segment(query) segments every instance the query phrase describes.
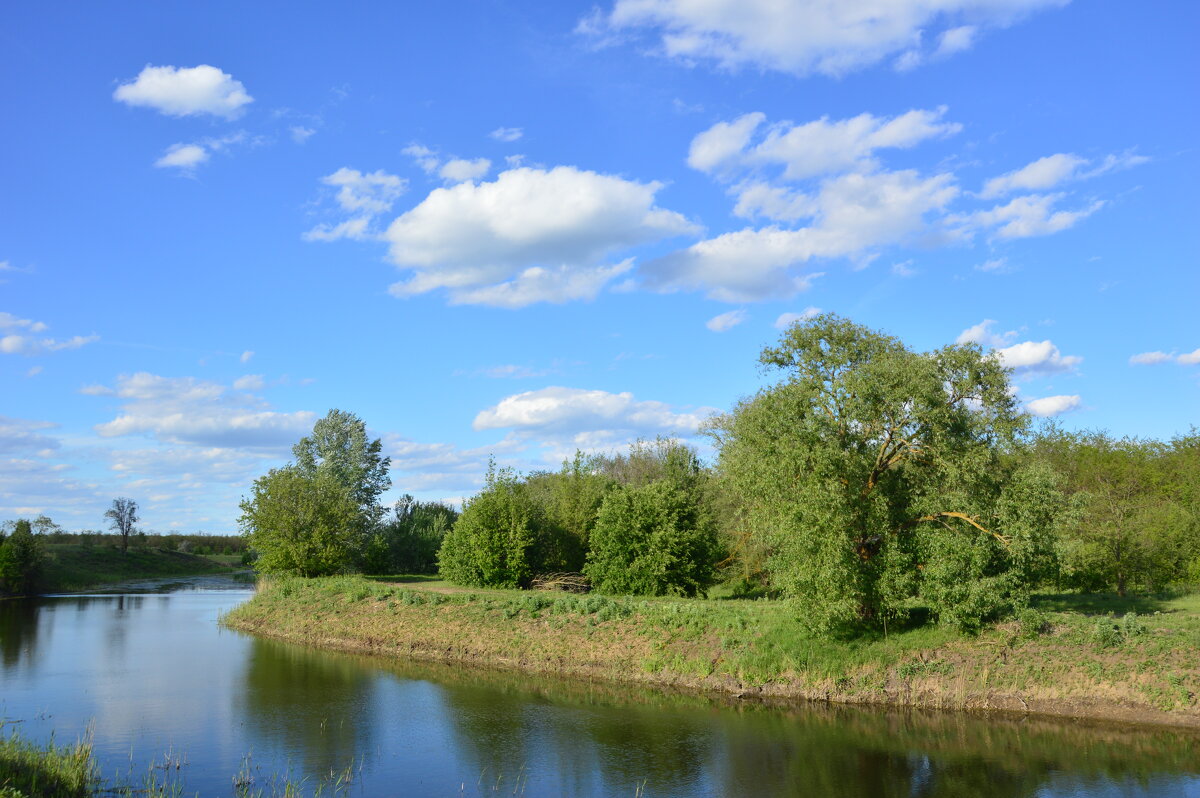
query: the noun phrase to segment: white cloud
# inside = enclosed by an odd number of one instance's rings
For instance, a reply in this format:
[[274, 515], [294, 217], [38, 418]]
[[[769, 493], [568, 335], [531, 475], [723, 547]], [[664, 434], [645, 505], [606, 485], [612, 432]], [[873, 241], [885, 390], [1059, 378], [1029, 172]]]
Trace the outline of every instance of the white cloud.
[[[0, 337], [0, 353], [7, 354], [17, 354], [32, 356], [67, 350], [77, 349], [85, 345], [99, 340], [99, 335], [81, 336], [74, 336], [68, 339], [38, 338], [29, 335], [15, 334], [11, 334]], [[30, 330], [43, 330], [47, 327], [43, 324], [35, 322], [30, 325]]]
[[496, 140], [508, 143], [515, 142], [523, 136], [523, 129], [518, 127], [500, 127], [490, 132], [489, 136]]
[[975, 213], [971, 220], [975, 224], [987, 228], [995, 228], [993, 236], [1004, 239], [1011, 239], [1047, 235], [1067, 229], [1091, 215], [1105, 205], [1104, 200], [1097, 200], [1076, 211], [1056, 211], [1053, 206], [1065, 195], [1057, 193], [1046, 195], [1028, 195], [1015, 198], [1005, 205], [999, 205], [989, 210]]
[[972, 46], [979, 31], [977, 27], [969, 25], [965, 25], [943, 31], [939, 37], [937, 50], [933, 54], [937, 57], [944, 57], [968, 50]]
[[906, 278], [913, 277], [919, 273], [916, 269], [912, 268], [913, 261], [911, 259], [905, 261], [893, 264], [890, 269], [891, 273], [899, 277]]
[[766, 118], [762, 113], [747, 114], [729, 123], [718, 123], [695, 137], [690, 146], [688, 164], [699, 171], [722, 173], [730, 170], [772, 166], [781, 167], [783, 179], [796, 180], [850, 170], [862, 171], [877, 168], [874, 153], [881, 149], [910, 148], [930, 139], [947, 137], [961, 131], [961, 124], [942, 121], [946, 107], [933, 110], [914, 109], [895, 117], [879, 117], [866, 113], [850, 118], [832, 121], [825, 117], [799, 125], [786, 121], [770, 125], [755, 139]]
[[255, 352], [251, 350], [246, 350], [239, 356], [239, 361], [244, 364], [249, 362], [254, 356]]
[[922, 179], [914, 170], [870, 174], [850, 173], [823, 180], [814, 201], [813, 225], [793, 230], [771, 227], [726, 233], [642, 265], [640, 271], [644, 284], [659, 291], [706, 290], [709, 297], [723, 301], [740, 302], [789, 297], [807, 288], [810, 277], [796, 275], [793, 268], [814, 258], [865, 257], [873, 248], [906, 242], [924, 231], [926, 213], [941, 210], [960, 193], [949, 173]]
[[376, 215], [390, 210], [395, 201], [406, 189], [407, 183], [404, 179], [379, 170], [369, 173], [364, 173], [354, 169], [343, 167], [335, 172], [322, 178], [321, 183], [338, 189], [336, 197], [339, 207], [348, 212], [361, 212], [370, 215]]
[[1024, 408], [1034, 416], [1043, 417], [1050, 417], [1078, 409], [1081, 404], [1081, 397], [1077, 395], [1057, 395], [1032, 400], [1025, 403]]
[[711, 331], [720, 333], [729, 330], [745, 321], [747, 317], [746, 311], [742, 309], [738, 309], [721, 314], [712, 318], [707, 321], [705, 326]]
[[561, 387], [550, 387], [509, 396], [478, 414], [473, 425], [476, 430], [512, 429], [510, 441], [530, 443], [548, 449], [547, 460], [556, 461], [577, 448], [590, 451], [620, 447], [640, 437], [689, 437], [695, 435], [704, 419], [716, 410], [704, 408], [681, 412], [662, 402], [637, 400], [628, 392], [617, 393]]
[[[118, 377], [116, 387], [108, 391], [123, 401], [120, 414], [111, 421], [96, 425], [95, 430], [104, 438], [139, 434], [148, 435], [167, 443], [233, 448], [277, 448], [293, 443], [310, 430], [316, 414], [305, 411], [283, 413], [271, 411], [261, 399], [244, 393], [232, 393], [223, 385], [189, 377], [169, 378], [143, 372]], [[83, 392], [93, 394], [104, 392], [92, 385]]]
[[593, 14], [580, 22], [577, 31], [603, 40], [623, 31], [650, 30], [659, 40], [662, 54], [688, 62], [710, 61], [725, 69], [752, 67], [803, 76], [815, 73], [838, 76], [871, 66], [892, 55], [918, 47], [922, 39], [939, 41], [938, 54], [945, 55], [970, 47], [978, 27], [1005, 27], [1034, 12], [1066, 4], [1067, 0], [896, 0], [706, 0], [617, 0], [610, 15]]
[[501, 172], [493, 182], [466, 182], [432, 191], [425, 200], [396, 219], [385, 233], [393, 262], [414, 272], [410, 280], [392, 286], [392, 293], [403, 297], [446, 288], [453, 303], [474, 303], [518, 307], [541, 301], [557, 302], [593, 297], [607, 281], [629, 269], [628, 261], [609, 266], [601, 263], [613, 253], [666, 237], [696, 232], [695, 226], [678, 213], [654, 206], [661, 183], [639, 183], [563, 165], [547, 171], [525, 167]]
[[22, 319], [8, 312], [0, 312], [0, 330], [26, 329], [31, 332], [37, 333], [45, 331], [49, 327], [44, 323], [26, 319]]
[[438, 172], [439, 176], [448, 181], [454, 183], [476, 180], [486, 175], [491, 167], [491, 161], [485, 158], [478, 158], [473, 160], [463, 159], [453, 159], [442, 164]]
[[114, 99], [132, 106], [150, 107], [170, 116], [182, 116], [202, 114], [211, 114], [232, 119], [238, 116], [253, 99], [246, 92], [242, 83], [215, 67], [207, 65], [186, 68], [147, 65], [134, 80], [120, 85], [113, 93]]
[[415, 143], [403, 148], [402, 153], [411, 157], [417, 164], [420, 168], [428, 174], [433, 174], [439, 169], [440, 161], [435, 152], [426, 146]]
[[779, 315], [774, 323], [774, 327], [779, 330], [785, 329], [797, 322], [803, 322], [814, 317], [822, 312], [821, 308], [810, 306], [800, 313], [790, 312], [786, 312]]
[[191, 172], [199, 165], [207, 161], [210, 157], [208, 151], [202, 146], [195, 144], [189, 144], [177, 143], [168, 148], [165, 154], [155, 161], [154, 166], [160, 168], [177, 168], [184, 172]]
[[370, 217], [359, 217], [344, 221], [336, 225], [331, 225], [323, 223], [302, 234], [301, 238], [306, 241], [330, 242], [346, 238], [354, 240], [362, 240], [372, 237], [369, 227], [371, 221]]
[[1130, 365], [1149, 365], [1172, 361], [1175, 356], [1159, 351], [1152, 351], [1134, 355], [1129, 358]]
[[1017, 191], [1044, 191], [1065, 182], [1090, 178], [1111, 172], [1134, 167], [1149, 162], [1149, 158], [1137, 155], [1132, 150], [1117, 154], [1110, 154], [1099, 163], [1087, 169], [1092, 162], [1085, 158], [1069, 153], [1060, 153], [1040, 158], [1021, 168], [986, 181], [980, 195], [984, 199], [996, 198]]
[[1177, 358], [1177, 363], [1184, 365], [1193, 365], [1200, 364], [1200, 347], [1192, 352], [1179, 355]]
[[975, 270], [987, 273], [1003, 273], [1011, 270], [1007, 262], [1007, 258], [1002, 257], [988, 260], [973, 267]]
[[266, 385], [262, 375], [245, 375], [236, 379], [233, 383], [234, 390], [249, 391], [261, 390]]
[[1055, 345], [1048, 339], [1040, 342], [1028, 341], [1022, 342], [996, 350], [996, 354], [1004, 365], [1012, 369], [1017, 375], [1029, 375], [1059, 373], [1072, 371], [1083, 360], [1079, 356], [1063, 356]]
[[956, 344], [977, 343], [985, 347], [1002, 347], [1010, 343], [1017, 335], [1017, 331], [1010, 331], [1000, 334], [992, 332], [991, 327], [997, 322], [992, 319], [986, 319], [981, 322], [964, 330], [956, 339]]
[[291, 126], [289, 129], [293, 141], [298, 144], [303, 144], [312, 136], [316, 133], [315, 129], [309, 128], [299, 125], [295, 126]]
[[1080, 168], [1088, 163], [1087, 159], [1072, 154], [1061, 153], [1041, 158], [1015, 171], [987, 180], [980, 195], [984, 198], [996, 198], [1015, 191], [1039, 191], [1051, 188], [1073, 177], [1079, 172]]
[[45, 369], [40, 365], [36, 365], [29, 368], [26, 372], [26, 377], [31, 377], [35, 376], [39, 374]]

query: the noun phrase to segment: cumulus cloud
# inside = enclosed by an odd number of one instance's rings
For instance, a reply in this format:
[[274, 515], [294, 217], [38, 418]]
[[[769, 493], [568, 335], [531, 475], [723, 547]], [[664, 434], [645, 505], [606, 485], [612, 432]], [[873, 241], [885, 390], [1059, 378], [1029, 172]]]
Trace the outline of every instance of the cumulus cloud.
[[807, 288], [813, 275], [801, 276], [793, 269], [815, 258], [858, 257], [877, 247], [905, 242], [923, 233], [926, 213], [941, 210], [960, 193], [949, 173], [925, 178], [912, 170], [875, 173], [849, 173], [824, 180], [813, 198], [813, 224], [795, 230], [772, 226], [722, 234], [642, 265], [640, 271], [644, 284], [658, 291], [705, 290], [710, 298], [733, 302], [753, 301], [789, 297]]
[[177, 143], [168, 148], [164, 155], [159, 158], [154, 164], [157, 168], [177, 168], [184, 172], [190, 172], [210, 158], [209, 153], [204, 147], [196, 144], [189, 144]]
[[84, 393], [112, 395], [123, 401], [120, 414], [112, 420], [95, 426], [96, 432], [104, 437], [147, 435], [166, 443], [215, 447], [272, 449], [289, 445], [310, 430], [316, 414], [306, 411], [283, 413], [270, 410], [261, 398], [242, 392], [233, 392], [221, 384], [188, 377], [170, 378], [142, 372], [118, 377], [115, 388], [96, 390], [94, 386], [84, 389]]
[[406, 190], [407, 182], [398, 176], [389, 174], [381, 170], [369, 173], [364, 173], [354, 169], [343, 167], [333, 173], [320, 179], [323, 184], [337, 189], [336, 199], [340, 207], [347, 212], [361, 212], [372, 215], [378, 214], [390, 210], [395, 201]]
[[234, 390], [249, 391], [261, 390], [266, 385], [262, 375], [245, 375], [236, 379], [233, 383]]
[[1012, 369], [1017, 375], [1032, 375], [1071, 372], [1082, 360], [1081, 356], [1063, 356], [1057, 347], [1048, 339], [1040, 342], [1028, 341], [1022, 342], [996, 350], [996, 354], [1004, 365]]
[[956, 340], [958, 344], [977, 343], [986, 348], [994, 349], [996, 355], [1005, 366], [1012, 369], [1019, 376], [1030, 376], [1069, 372], [1082, 362], [1082, 357], [1062, 355], [1058, 348], [1049, 340], [1012, 343], [1018, 335], [1017, 331], [994, 332], [992, 328], [996, 320], [986, 319], [960, 333]]
[[454, 183], [476, 180], [485, 176], [491, 168], [491, 161], [485, 158], [478, 158], [473, 160], [465, 159], [452, 159], [442, 164], [438, 171], [439, 175], [446, 181]]
[[315, 129], [309, 128], [299, 125], [295, 126], [291, 126], [289, 129], [293, 141], [298, 144], [303, 144], [312, 136], [316, 133]]
[[1032, 400], [1025, 403], [1024, 407], [1031, 414], [1038, 417], [1050, 417], [1078, 409], [1081, 404], [1081, 397], [1077, 395], [1057, 395]]
[[1173, 352], [1169, 354], [1161, 351], [1144, 352], [1133, 356], [1129, 358], [1129, 363], [1133, 365], [1152, 365], [1169, 362], [1175, 362], [1181, 365], [1193, 365], [1200, 364], [1200, 348], [1193, 351], [1177, 355]]
[[519, 307], [541, 301], [556, 302], [593, 297], [609, 280], [631, 268], [628, 260], [614, 265], [602, 262], [614, 253], [667, 237], [696, 232], [696, 227], [679, 214], [653, 204], [661, 183], [642, 183], [565, 166], [547, 170], [524, 167], [500, 173], [494, 181], [481, 183], [466, 182], [432, 191], [425, 200], [396, 219], [385, 233], [393, 263], [414, 273], [408, 281], [392, 286], [393, 295], [408, 296], [445, 288], [452, 302]]
[[321, 179], [322, 184], [337, 189], [335, 198], [340, 210], [353, 216], [336, 224], [322, 223], [301, 235], [304, 241], [330, 242], [342, 239], [362, 240], [374, 237], [378, 234], [371, 229], [371, 223], [377, 216], [390, 210], [396, 201], [407, 189], [407, 181], [397, 176], [378, 170], [368, 173], [347, 167], [343, 167]]
[[523, 135], [523, 129], [518, 127], [500, 127], [488, 133], [490, 137], [496, 140], [508, 143], [514, 142], [520, 139]]
[[740, 324], [746, 320], [747, 314], [745, 310], [739, 309], [721, 314], [712, 318], [707, 321], [705, 326], [711, 331], [716, 332], [724, 332]]
[[510, 429], [510, 442], [531, 443], [549, 450], [548, 459], [561, 458], [577, 448], [588, 451], [621, 447], [639, 438], [694, 436], [705, 418], [716, 410], [708, 408], [680, 412], [662, 402], [635, 399], [632, 394], [549, 386], [543, 389], [512, 395], [478, 414], [473, 425], [476, 430]]
[[181, 116], [210, 114], [231, 119], [239, 116], [253, 99], [246, 92], [242, 83], [214, 66], [204, 65], [189, 68], [147, 65], [134, 80], [119, 85], [113, 95], [114, 99], [127, 105], [153, 108], [168, 116]]
[[1152, 351], [1133, 355], [1129, 359], [1130, 365], [1149, 365], [1169, 362], [1174, 359], [1174, 356], [1160, 351]]
[[981, 211], [974, 214], [971, 221], [982, 228], [991, 228], [993, 237], [1004, 239], [1013, 239], [1047, 235], [1067, 229], [1096, 212], [1106, 204], [1103, 200], [1096, 200], [1084, 207], [1073, 211], [1055, 210], [1054, 206], [1066, 195], [1060, 193], [1055, 194], [1018, 196], [1004, 205], [998, 205], [989, 210]]
[[927, 140], [953, 135], [961, 130], [961, 124], [942, 121], [947, 109], [942, 107], [934, 110], [915, 109], [895, 117], [879, 117], [866, 113], [847, 119], [831, 121], [827, 116], [801, 125], [787, 121], [765, 126], [766, 116], [761, 113], [749, 113], [729, 123], [718, 123], [696, 136], [690, 145], [688, 163], [692, 168], [709, 173], [760, 167], [781, 167], [784, 180], [799, 180], [820, 175], [851, 170], [861, 171], [876, 168], [875, 152], [880, 149], [909, 149]]
[[779, 315], [775, 321], [773, 326], [780, 331], [790, 327], [793, 323], [806, 321], [818, 315], [822, 312], [821, 308], [810, 306], [803, 311], [798, 313], [792, 312], [786, 312]]
[[728, 70], [749, 67], [803, 76], [817, 73], [836, 77], [864, 68], [900, 53], [915, 53], [916, 63], [922, 61], [921, 41], [937, 41], [935, 55], [944, 56], [970, 48], [980, 29], [1005, 27], [1041, 9], [1064, 5], [1069, 0], [944, 0], [934, 3], [923, 0], [863, 0], [835, 2], [824, 0], [711, 0], [696, 3], [688, 0], [617, 0], [609, 14], [594, 14], [581, 21], [576, 30], [604, 42], [621, 33], [648, 32], [658, 40], [661, 54], [689, 63], [710, 62]]

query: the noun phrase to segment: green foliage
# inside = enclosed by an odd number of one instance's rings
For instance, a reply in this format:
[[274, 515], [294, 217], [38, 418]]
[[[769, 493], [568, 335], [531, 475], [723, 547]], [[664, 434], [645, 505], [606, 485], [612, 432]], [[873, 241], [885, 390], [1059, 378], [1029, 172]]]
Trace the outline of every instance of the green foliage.
[[537, 472], [526, 479], [526, 486], [532, 500], [540, 506], [547, 522], [560, 531], [561, 550], [554, 557], [563, 563], [563, 571], [577, 571], [582, 568], [599, 507], [614, 483], [612, 478], [604, 472], [605, 458], [586, 456], [578, 450], [571, 461], [564, 461], [559, 472]]
[[1189, 581], [1200, 542], [1200, 436], [1195, 431], [1166, 443], [1130, 438], [1116, 439], [1103, 432], [1068, 433], [1051, 426], [1035, 442], [1035, 455], [1062, 474], [1075, 511], [1060, 540], [1061, 580], [1065, 585], [1088, 590], [1115, 588], [1119, 594], [1138, 587], [1153, 592], [1169, 584]]
[[543, 509], [532, 497], [528, 488], [511, 469], [497, 469], [490, 464], [483, 490], [465, 504], [464, 511], [445, 538], [438, 555], [439, 571], [443, 578], [461, 585], [488, 587], [525, 587], [535, 574], [564, 569], [562, 553], [565, 548], [561, 529], [549, 522]]
[[352, 413], [332, 408], [326, 416], [316, 422], [311, 435], [303, 438], [293, 447], [296, 470], [311, 478], [322, 472], [344, 487], [370, 521], [377, 521], [385, 511], [378, 505], [378, 497], [392, 484], [388, 472], [390, 458], [381, 456], [382, 446], [380, 439], [368, 440], [364, 422]]
[[438, 552], [446, 536], [459, 516], [453, 508], [438, 502], [421, 502], [406, 494], [394, 504], [392, 517], [377, 525], [369, 537], [360, 562], [364, 574], [425, 574], [436, 573]]
[[[1006, 495], [1013, 468], [1002, 456], [1016, 445], [1026, 423], [1009, 392], [1006, 369], [973, 345], [951, 346], [929, 353], [912, 352], [898, 340], [829, 314], [789, 327], [778, 346], [765, 349], [759, 360], [767, 370], [783, 371], [784, 381], [739, 404], [734, 411], [716, 420], [711, 430], [720, 449], [719, 469], [727, 491], [742, 499], [741, 536], [764, 555], [772, 585], [797, 601], [802, 622], [811, 629], [822, 630], [903, 618], [914, 597], [921, 598], [941, 621], [967, 629], [1020, 603], [1025, 583], [1049, 551], [1042, 522], [1054, 512], [1053, 485], [1043, 474], [1028, 474]], [[1038, 499], [1037, 509], [1018, 513], [1017, 502], [1030, 495]]]
[[34, 534], [30, 522], [24, 519], [16, 520], [12, 533], [0, 539], [0, 591], [20, 595], [33, 594], [40, 586], [46, 559], [45, 551], [41, 538]]
[[323, 469], [307, 474], [294, 466], [274, 470], [255, 481], [251, 497], [242, 501], [240, 524], [251, 545], [258, 552], [257, 569], [269, 573], [291, 573], [303, 576], [315, 576], [337, 573], [351, 566], [363, 545], [367, 525], [356, 497], [334, 475]]
[[129, 538], [135, 531], [135, 525], [139, 519], [139, 510], [137, 502], [128, 498], [120, 497], [113, 499], [111, 508], [105, 512], [105, 517], [109, 519], [112, 529], [121, 535], [122, 547], [123, 551], [128, 549]]
[[624, 486], [610, 492], [601, 504], [591, 539], [591, 548], [584, 571], [599, 592], [613, 594], [692, 596], [705, 593], [713, 581], [714, 563], [718, 549], [714, 524], [700, 502], [697, 481], [699, 466], [692, 453], [690, 468], [642, 485]]

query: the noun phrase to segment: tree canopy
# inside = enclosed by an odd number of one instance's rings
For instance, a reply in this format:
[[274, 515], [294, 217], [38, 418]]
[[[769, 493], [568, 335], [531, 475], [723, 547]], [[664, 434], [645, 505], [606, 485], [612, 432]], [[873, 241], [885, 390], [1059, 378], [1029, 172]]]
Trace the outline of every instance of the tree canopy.
[[[785, 595], [796, 597], [802, 619], [819, 630], [854, 623], [876, 623], [905, 614], [910, 598], [921, 595], [943, 619], [966, 627], [1021, 600], [1017, 569], [1034, 564], [1040, 541], [1034, 531], [1000, 517], [1006, 490], [1048, 491], [1035, 475], [1014, 482], [1002, 455], [1013, 447], [1028, 423], [1011, 396], [1006, 368], [973, 345], [949, 346], [929, 353], [914, 352], [897, 339], [827, 313], [788, 328], [777, 346], [764, 349], [759, 361], [768, 373], [782, 373], [782, 381], [746, 400], [712, 424], [722, 476], [745, 503], [740, 545], [764, 542], [772, 581]], [[953, 587], [972, 584], [966, 593]]]
[[379, 505], [379, 496], [392, 485], [388, 472], [391, 459], [382, 455], [381, 439], [369, 440], [364, 422], [355, 414], [333, 408], [321, 419], [316, 422], [310, 435], [303, 438], [293, 447], [296, 470], [310, 478], [319, 472], [326, 473], [345, 488], [353, 499], [373, 521], [379, 519], [385, 510]]

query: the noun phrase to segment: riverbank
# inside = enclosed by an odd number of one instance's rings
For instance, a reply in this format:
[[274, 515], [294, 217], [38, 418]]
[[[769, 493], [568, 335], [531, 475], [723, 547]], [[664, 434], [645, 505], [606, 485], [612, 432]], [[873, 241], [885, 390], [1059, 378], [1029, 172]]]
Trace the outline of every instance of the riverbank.
[[892, 631], [890, 635], [841, 641], [807, 638], [800, 633], [785, 602], [770, 601], [614, 598], [547, 592], [454, 589], [436, 584], [394, 584], [354, 576], [312, 580], [286, 579], [263, 581], [257, 596], [222, 618], [230, 628], [312, 646], [418, 660], [462, 663], [606, 681], [666, 686], [752, 698], [795, 699], [1027, 713], [1200, 728], [1200, 595], [1163, 599], [1116, 600], [1093, 596], [1042, 596], [1037, 611], [970, 638], [934, 626]]
[[125, 552], [113, 547], [68, 543], [46, 545], [47, 557], [40, 585], [41, 592], [66, 592], [83, 590], [107, 584], [131, 580], [165, 577], [190, 576], [232, 572], [236, 567], [204, 556], [152, 548], [140, 549], [132, 548]]

